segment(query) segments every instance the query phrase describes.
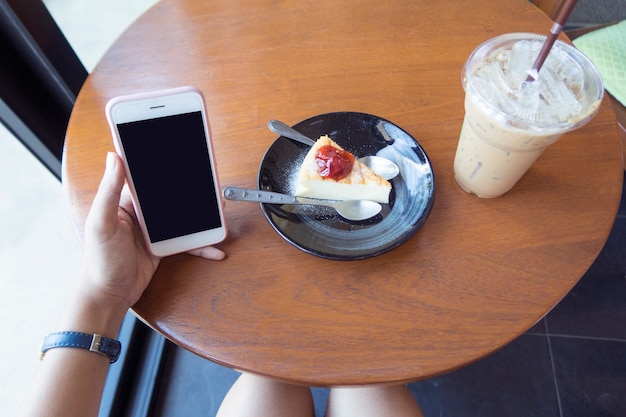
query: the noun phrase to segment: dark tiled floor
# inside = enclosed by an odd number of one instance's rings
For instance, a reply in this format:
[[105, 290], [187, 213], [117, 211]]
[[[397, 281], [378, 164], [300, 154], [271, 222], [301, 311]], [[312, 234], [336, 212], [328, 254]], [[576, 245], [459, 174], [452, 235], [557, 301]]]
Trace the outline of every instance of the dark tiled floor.
[[[596, 261], [571, 292], [540, 322], [529, 331], [499, 351], [467, 367], [441, 377], [408, 384], [421, 405], [426, 416], [485, 417], [626, 417], [626, 184], [621, 206], [609, 239]], [[221, 400], [238, 374], [202, 359], [182, 349], [173, 347], [166, 373], [161, 380], [157, 416], [214, 416]], [[327, 389], [313, 388], [317, 416], [322, 417], [328, 393]]]

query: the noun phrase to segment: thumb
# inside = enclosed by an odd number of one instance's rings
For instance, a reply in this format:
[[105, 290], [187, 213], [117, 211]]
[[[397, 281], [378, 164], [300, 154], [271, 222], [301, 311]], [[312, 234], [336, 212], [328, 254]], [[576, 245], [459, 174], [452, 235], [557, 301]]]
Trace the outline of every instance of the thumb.
[[95, 227], [98, 232], [105, 232], [109, 227], [113, 227], [117, 224], [118, 212], [121, 191], [124, 184], [124, 172], [122, 164], [116, 153], [108, 152], [106, 160], [106, 166], [105, 171], [88, 216], [87, 221]]

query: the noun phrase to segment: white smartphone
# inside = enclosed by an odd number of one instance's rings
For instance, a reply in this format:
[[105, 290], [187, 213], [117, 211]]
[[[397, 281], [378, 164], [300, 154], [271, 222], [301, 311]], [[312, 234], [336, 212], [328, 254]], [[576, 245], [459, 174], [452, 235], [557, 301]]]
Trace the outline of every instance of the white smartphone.
[[115, 148], [125, 165], [126, 177], [137, 216], [149, 250], [156, 256], [165, 256], [217, 243], [227, 236], [208, 121], [202, 92], [193, 87], [181, 87], [173, 89], [116, 97], [106, 104], [106, 115], [111, 128]]

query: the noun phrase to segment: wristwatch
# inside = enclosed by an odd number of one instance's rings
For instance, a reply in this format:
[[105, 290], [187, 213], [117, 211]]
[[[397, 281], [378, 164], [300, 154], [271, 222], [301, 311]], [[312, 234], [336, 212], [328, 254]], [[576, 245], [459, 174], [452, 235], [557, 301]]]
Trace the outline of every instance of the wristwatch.
[[108, 357], [111, 364], [116, 362], [120, 354], [121, 348], [121, 343], [117, 340], [104, 337], [98, 334], [88, 334], [79, 332], [67, 331], [63, 331], [50, 334], [43, 339], [40, 350], [40, 358], [42, 359], [47, 351], [54, 348], [67, 347], [85, 349]]

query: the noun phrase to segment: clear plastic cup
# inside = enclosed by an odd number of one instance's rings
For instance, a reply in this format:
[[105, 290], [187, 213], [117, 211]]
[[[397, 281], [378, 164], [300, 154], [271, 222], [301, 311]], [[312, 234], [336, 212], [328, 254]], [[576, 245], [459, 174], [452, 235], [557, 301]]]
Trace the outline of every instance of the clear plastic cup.
[[571, 46], [560, 41], [555, 43], [542, 68], [536, 81], [526, 82], [528, 73], [546, 37], [542, 35], [527, 33], [514, 33], [499, 36], [485, 42], [475, 49], [468, 59], [463, 69], [462, 80], [466, 94], [465, 103], [465, 115], [454, 162], [455, 179], [461, 188], [482, 198], [493, 198], [501, 196], [512, 188], [548, 146], [555, 142], [566, 132], [576, 129], [591, 120], [598, 110], [604, 94], [604, 86], [598, 69], [583, 53]]

